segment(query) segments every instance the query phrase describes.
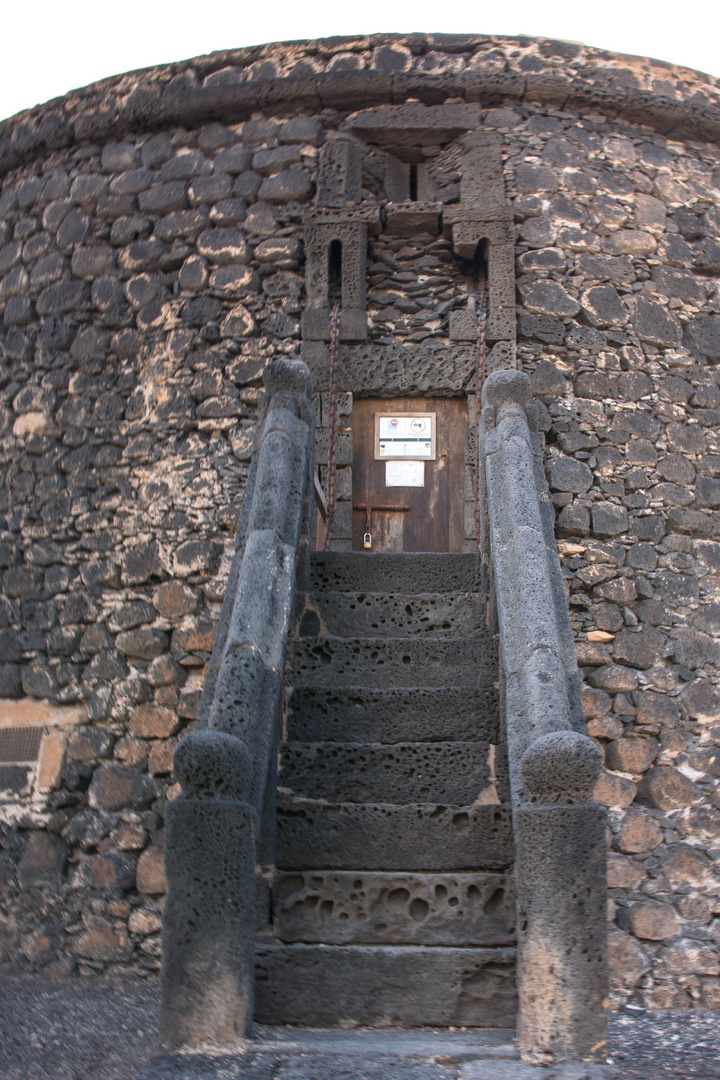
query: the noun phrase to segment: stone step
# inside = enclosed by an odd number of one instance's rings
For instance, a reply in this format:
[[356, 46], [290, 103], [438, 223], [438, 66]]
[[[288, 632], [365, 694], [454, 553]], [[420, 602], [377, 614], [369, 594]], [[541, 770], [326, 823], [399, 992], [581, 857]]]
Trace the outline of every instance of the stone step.
[[403, 637], [407, 639], [431, 637], [456, 638], [486, 634], [486, 600], [476, 593], [462, 592], [452, 594], [432, 593], [418, 595], [363, 592], [321, 592], [305, 596], [305, 605], [298, 620], [298, 637], [311, 637], [319, 634], [343, 637]]
[[312, 1027], [421, 1027], [425, 1026], [514, 1027], [517, 1005], [515, 983], [515, 954], [513, 949], [453, 948], [442, 947], [293, 944], [259, 946], [256, 957], [255, 1016], [260, 1024], [294, 1024]]
[[325, 590], [338, 591], [379, 592], [397, 594], [481, 592], [481, 565], [479, 555], [455, 553], [375, 553], [353, 552], [315, 552], [311, 554], [310, 577], [310, 591], [318, 593]]
[[477, 742], [401, 743], [393, 745], [326, 742], [318, 743], [286, 743], [283, 747], [278, 785], [302, 798], [358, 803], [381, 803], [400, 804], [426, 802], [461, 805], [496, 803], [509, 799], [505, 752], [487, 743]]
[[[422, 1068], [422, 1072], [402, 1073], [403, 1080], [426, 1080], [426, 1074], [423, 1068], [436, 1063], [441, 1070], [441, 1080], [452, 1080], [445, 1071], [451, 1066], [481, 1061], [515, 1063], [519, 1057], [511, 1029], [506, 1028], [459, 1030], [427, 1030], [390, 1028], [369, 1030], [284, 1027], [256, 1024], [252, 1039], [242, 1048], [248, 1054], [276, 1053], [286, 1058], [288, 1054], [302, 1055], [304, 1059], [317, 1055], [338, 1065], [338, 1080], [349, 1080], [348, 1069], [353, 1067], [352, 1058], [360, 1065], [361, 1073], [353, 1072], [352, 1076], [374, 1077], [398, 1077], [403, 1065]], [[333, 1080], [335, 1073], [321, 1068], [317, 1075]], [[378, 1059], [388, 1064], [393, 1073], [377, 1068]], [[217, 1050], [212, 1057], [221, 1057]]]
[[276, 865], [283, 870], [310, 870], [320, 867], [341, 870], [365, 869], [394, 871], [461, 872], [506, 870], [513, 862], [510, 807], [496, 804], [466, 806], [426, 804], [409, 805], [336, 803], [290, 797], [280, 792], [277, 810], [277, 848]]
[[273, 887], [273, 929], [277, 938], [286, 943], [294, 942], [340, 944], [413, 944], [418, 945], [491, 946], [515, 944], [515, 913], [512, 880], [509, 875], [489, 873], [453, 874], [411, 874], [353, 871], [312, 870], [304, 872], [277, 872]]
[[[487, 1065], [492, 1071], [482, 1074], [482, 1080], [535, 1080], [532, 1067], [520, 1062], [512, 1030], [507, 1028], [366, 1028], [352, 1029], [265, 1025], [256, 1022], [251, 1038], [228, 1049], [214, 1046], [210, 1049], [154, 1055], [133, 1080], [389, 1080], [481, 1080], [474, 1070]], [[609, 1074], [587, 1072], [589, 1080], [613, 1080]], [[547, 1070], [536, 1069], [539, 1080]]]
[[397, 689], [369, 689], [364, 686], [331, 687], [309, 685], [291, 689], [287, 709], [287, 739], [299, 741], [326, 741], [394, 743], [412, 741], [478, 740], [498, 743], [500, 739], [500, 720], [498, 692], [495, 688], [445, 687], [438, 688], [412, 687]]
[[288, 646], [287, 670], [291, 686], [315, 685], [338, 686], [364, 685], [375, 688], [419, 686], [432, 687], [482, 687], [493, 683], [498, 676], [496, 640], [492, 638], [476, 638], [405, 640], [370, 638], [343, 638], [317, 637], [291, 640]]

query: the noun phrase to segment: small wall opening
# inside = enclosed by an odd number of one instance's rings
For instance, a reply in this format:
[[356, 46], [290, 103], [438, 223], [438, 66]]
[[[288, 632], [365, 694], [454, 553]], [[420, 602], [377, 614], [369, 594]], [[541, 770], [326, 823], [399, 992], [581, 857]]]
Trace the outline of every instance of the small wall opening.
[[467, 304], [469, 310], [478, 311], [481, 304], [488, 305], [489, 291], [489, 243], [483, 239], [477, 245], [472, 259], [464, 260], [464, 273], [466, 278], [468, 299]]
[[418, 167], [416, 163], [411, 163], [409, 170], [409, 197], [410, 201], [418, 201]]
[[331, 241], [328, 252], [328, 303], [331, 308], [337, 303], [342, 303], [342, 264], [343, 258], [342, 243], [338, 238]]

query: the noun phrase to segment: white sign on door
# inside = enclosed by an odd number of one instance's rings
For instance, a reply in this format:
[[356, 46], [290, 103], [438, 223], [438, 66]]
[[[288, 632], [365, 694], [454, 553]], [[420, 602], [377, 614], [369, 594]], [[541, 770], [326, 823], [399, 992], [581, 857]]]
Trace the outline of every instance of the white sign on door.
[[386, 476], [385, 481], [386, 487], [424, 487], [424, 460], [388, 460], [385, 464]]
[[375, 460], [400, 459], [435, 460], [435, 426], [436, 413], [416, 413], [414, 414], [375, 414]]

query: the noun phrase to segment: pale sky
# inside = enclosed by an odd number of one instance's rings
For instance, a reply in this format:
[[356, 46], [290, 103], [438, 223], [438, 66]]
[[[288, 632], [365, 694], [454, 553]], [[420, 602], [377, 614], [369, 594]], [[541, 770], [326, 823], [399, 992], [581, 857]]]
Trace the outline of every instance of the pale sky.
[[205, 53], [273, 41], [379, 32], [418, 32], [523, 35], [578, 41], [612, 51], [649, 56], [720, 76], [720, 15], [717, 0], [689, 0], [680, 7], [665, 0], [518, 0], [493, 5], [420, 1], [395, 5], [385, 0], [358, 0], [354, 3], [325, 0], [233, 0], [109, 0], [0, 0], [2, 15], [0, 22], [0, 119], [100, 79], [126, 71], [179, 60]]

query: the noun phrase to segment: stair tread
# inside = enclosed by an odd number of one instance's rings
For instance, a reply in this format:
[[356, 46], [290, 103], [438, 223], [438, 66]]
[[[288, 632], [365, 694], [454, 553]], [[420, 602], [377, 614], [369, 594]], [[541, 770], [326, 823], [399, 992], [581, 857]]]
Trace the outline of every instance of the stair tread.
[[[346, 743], [284, 743], [278, 786], [301, 796], [357, 803], [380, 802], [403, 804], [432, 800], [462, 805], [483, 802], [498, 802], [495, 747], [487, 742], [406, 742], [390, 746], [379, 743], [360, 744]], [[499, 755], [501, 773], [504, 755]], [[500, 782], [507, 782], [503, 774]]]
[[398, 957], [410, 953], [426, 956], [430, 954], [451, 953], [467, 954], [478, 953], [485, 959], [491, 958], [513, 960], [516, 956], [516, 946], [488, 946], [474, 945], [465, 947], [461, 946], [402, 944], [353, 944], [311, 943], [296, 942], [287, 944], [280, 942], [258, 940], [257, 952], [263, 954], [271, 952], [293, 951], [310, 953], [317, 951], [335, 955], [348, 954], [372, 953]]
[[320, 636], [313, 638], [296, 638], [289, 641], [288, 656], [289, 677], [293, 686], [311, 684], [343, 686], [372, 682], [373, 686], [481, 686], [492, 682], [497, 673], [497, 643], [492, 637], [406, 639], [384, 638], [335, 638]]
[[417, 638], [477, 636], [487, 634], [485, 600], [478, 592], [424, 593], [329, 590], [306, 597], [305, 608], [298, 621], [298, 636], [303, 637], [321, 632], [329, 636], [350, 637], [364, 636]]
[[326, 1027], [405, 1027], [444, 1026], [513, 1027], [517, 1005], [514, 974], [516, 950], [509, 948], [367, 945], [336, 945], [295, 943], [260, 945], [256, 953], [255, 1016], [262, 1023], [284, 1023]]
[[[278, 786], [276, 871], [273, 891], [274, 943], [264, 955], [268, 981], [260, 996], [259, 1015], [296, 1023], [388, 1025], [393, 1015], [402, 1024], [506, 1024], [513, 1011], [512, 948], [515, 938], [511, 869], [513, 857], [505, 746], [500, 746], [497, 637], [488, 632], [481, 562], [477, 554], [337, 553], [313, 553], [308, 592], [299, 598], [296, 635], [289, 638], [287, 656], [286, 737], [281, 750]], [[410, 986], [415, 963], [425, 982], [428, 953], [444, 985], [439, 997], [413, 990], [400, 1004], [384, 996], [387, 986]], [[490, 954], [496, 966], [492, 993], [477, 992]], [[314, 979], [322, 986], [323, 1002], [296, 1002], [290, 989], [297, 979], [297, 995], [311, 998]], [[497, 1010], [497, 996], [495, 982], [511, 995]]]
[[394, 593], [436, 591], [440, 592], [479, 591], [481, 587], [481, 564], [479, 555], [472, 553], [401, 553], [315, 552], [311, 554], [310, 569], [311, 589], [316, 592], [339, 587], [362, 590], [383, 591]]
[[488, 872], [454, 873], [369, 872], [356, 870], [314, 870], [302, 872], [276, 872], [273, 887], [273, 925], [276, 936], [285, 943], [294, 941], [342, 944], [401, 944], [493, 947], [515, 944], [515, 916], [512, 880], [508, 874]]
[[277, 866], [285, 870], [308, 870], [322, 866], [334, 869], [351, 869], [364, 866], [368, 870], [428, 872], [446, 871], [505, 870], [513, 861], [510, 809], [507, 805], [495, 803], [465, 806], [433, 803], [409, 803], [405, 804], [333, 802], [289, 796], [280, 791], [277, 812]]
[[[357, 643], [370, 642], [385, 646], [415, 645], [434, 646], [440, 650], [446, 648], [448, 643], [445, 637], [434, 637], [430, 636], [419, 641], [404, 638], [399, 640], [389, 639], [372, 635], [354, 635], [348, 638], [329, 635], [316, 635], [312, 636], [289, 636], [289, 642], [293, 644], [301, 644], [314, 641], [352, 642]], [[462, 642], [472, 643], [477, 645], [496, 646], [498, 638], [488, 633], [473, 635], [463, 635], [452, 645]]]
[[[270, 1052], [331, 1055], [341, 1057], [354, 1057], [367, 1060], [378, 1056], [416, 1059], [444, 1057], [466, 1061], [488, 1058], [518, 1059], [518, 1052], [507, 1029], [476, 1029], [469, 1031], [439, 1031], [416, 1029], [353, 1030], [293, 1028], [258, 1024], [253, 1031], [252, 1053]], [[344, 1079], [348, 1075], [344, 1067], [340, 1073]]]
[[500, 737], [498, 690], [492, 685], [480, 687], [436, 687], [370, 688], [358, 684], [336, 687], [309, 683], [304, 686], [291, 688], [288, 699], [287, 732], [289, 739], [300, 741], [341, 741], [394, 743], [406, 741], [431, 741], [450, 737], [468, 741], [483, 739], [497, 743]]

